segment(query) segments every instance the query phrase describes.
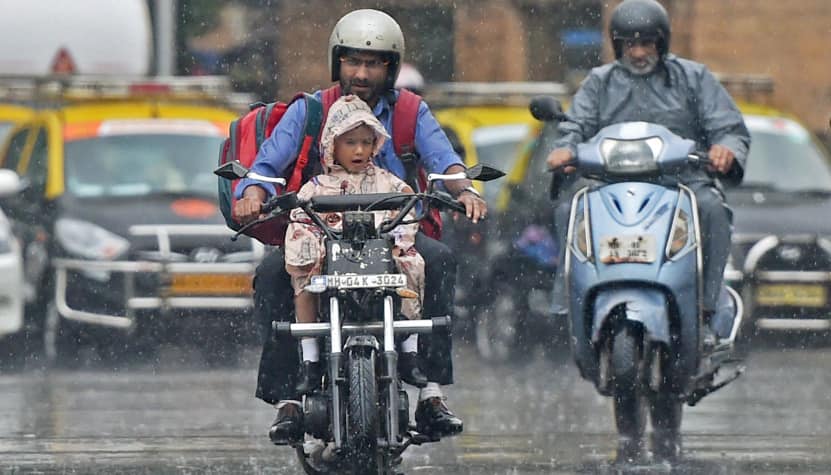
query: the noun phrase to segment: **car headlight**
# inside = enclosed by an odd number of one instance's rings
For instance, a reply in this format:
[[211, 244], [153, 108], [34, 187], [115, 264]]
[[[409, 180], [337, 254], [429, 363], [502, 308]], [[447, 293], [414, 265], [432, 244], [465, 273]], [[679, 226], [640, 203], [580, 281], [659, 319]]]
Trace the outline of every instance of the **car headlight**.
[[0, 212], [0, 254], [6, 254], [12, 252], [14, 240], [16, 239], [11, 230], [11, 226], [7, 218]]
[[99, 226], [85, 221], [65, 218], [61, 218], [56, 221], [55, 228], [55, 235], [57, 240], [66, 251], [76, 256], [93, 260], [112, 260], [124, 254], [129, 248], [129, 241]]
[[600, 147], [601, 155], [605, 162], [606, 170], [611, 173], [629, 174], [653, 172], [658, 170], [657, 160], [663, 147], [663, 141], [658, 137], [652, 137], [647, 139], [629, 140], [604, 139]]
[[690, 226], [690, 216], [683, 210], [679, 210], [674, 219], [670, 228], [670, 239], [667, 246], [666, 254], [669, 259], [673, 259], [685, 248], [691, 239]]

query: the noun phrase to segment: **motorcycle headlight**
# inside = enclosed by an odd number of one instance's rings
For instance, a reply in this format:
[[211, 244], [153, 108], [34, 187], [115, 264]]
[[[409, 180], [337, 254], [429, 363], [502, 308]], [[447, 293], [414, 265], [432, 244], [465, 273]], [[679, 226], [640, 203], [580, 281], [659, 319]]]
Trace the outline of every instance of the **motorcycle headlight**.
[[61, 218], [56, 221], [55, 228], [55, 236], [60, 245], [69, 253], [76, 256], [92, 260], [113, 260], [122, 255], [129, 249], [129, 243], [126, 239], [92, 223], [75, 219]]
[[653, 172], [658, 171], [657, 159], [660, 155], [664, 142], [658, 137], [652, 137], [647, 139], [629, 140], [604, 139], [600, 146], [601, 154], [605, 162], [606, 170], [611, 173], [630, 174]]
[[687, 245], [692, 238], [690, 231], [690, 216], [683, 210], [679, 210], [672, 223], [670, 230], [670, 238], [667, 247], [666, 254], [669, 259], [676, 257]]

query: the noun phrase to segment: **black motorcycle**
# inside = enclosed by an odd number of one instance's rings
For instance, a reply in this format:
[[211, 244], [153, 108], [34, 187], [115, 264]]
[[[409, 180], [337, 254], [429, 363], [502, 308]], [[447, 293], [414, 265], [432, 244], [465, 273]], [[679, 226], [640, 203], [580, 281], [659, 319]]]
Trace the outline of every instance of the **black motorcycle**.
[[[401, 455], [409, 446], [438, 441], [438, 438], [416, 432], [410, 423], [408, 398], [397, 372], [396, 336], [449, 330], [450, 316], [438, 316], [422, 320], [398, 320], [402, 298], [417, 298], [406, 286], [406, 277], [397, 271], [392, 256], [393, 239], [389, 233], [398, 225], [417, 222], [431, 206], [465, 212], [464, 206], [433, 186], [436, 180], [471, 179], [486, 181], [502, 177], [502, 172], [488, 167], [476, 166], [463, 173], [428, 176], [428, 192], [415, 194], [395, 193], [361, 194], [313, 197], [308, 201], [299, 200], [294, 192], [274, 197], [264, 205], [263, 212], [266, 216], [245, 226], [239, 231], [285, 214], [296, 208], [301, 208], [325, 235], [326, 257], [323, 269], [324, 275], [313, 276], [307, 290], [318, 295], [327, 305], [321, 305], [321, 323], [275, 323], [276, 334], [290, 334], [295, 337], [319, 337], [325, 340], [321, 363], [328, 369], [319, 386], [302, 400], [306, 440], [294, 446], [299, 460], [306, 473], [394, 474], [401, 461]], [[217, 169], [215, 174], [228, 179], [244, 178], [249, 172], [241, 164], [232, 162]], [[342, 230], [332, 229], [318, 216], [319, 212], [343, 212]], [[373, 211], [400, 210], [395, 218], [376, 227]], [[420, 203], [422, 215], [406, 222], [407, 214]]]

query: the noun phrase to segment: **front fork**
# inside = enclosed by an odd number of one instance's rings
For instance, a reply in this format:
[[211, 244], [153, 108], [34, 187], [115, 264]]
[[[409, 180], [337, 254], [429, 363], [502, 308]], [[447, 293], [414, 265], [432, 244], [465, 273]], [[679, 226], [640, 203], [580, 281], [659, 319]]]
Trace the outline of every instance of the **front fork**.
[[[395, 350], [394, 325], [394, 305], [393, 298], [389, 295], [383, 298], [383, 335], [384, 349], [383, 358], [386, 371], [382, 379], [387, 385], [386, 417], [387, 439], [389, 446], [396, 445], [398, 434], [399, 401], [397, 367], [397, 354]], [[340, 375], [340, 371], [343, 354], [343, 348], [339, 304], [337, 297], [331, 296], [330, 301], [330, 339], [331, 343], [329, 368], [332, 392], [332, 412], [334, 443], [336, 450], [343, 447], [343, 424], [341, 394], [341, 386], [345, 381]]]

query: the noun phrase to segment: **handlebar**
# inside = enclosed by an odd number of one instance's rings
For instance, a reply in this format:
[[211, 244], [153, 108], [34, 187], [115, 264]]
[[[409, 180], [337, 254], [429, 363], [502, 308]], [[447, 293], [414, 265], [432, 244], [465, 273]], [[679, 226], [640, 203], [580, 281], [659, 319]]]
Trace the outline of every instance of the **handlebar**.
[[[327, 212], [401, 210], [398, 216], [391, 221], [384, 223], [380, 229], [380, 233], [388, 232], [397, 226], [403, 223], [406, 216], [419, 200], [426, 202], [427, 206], [434, 206], [464, 213], [466, 210], [465, 206], [446, 193], [434, 190], [428, 193], [386, 193], [316, 196], [307, 201], [299, 201], [294, 192], [272, 197], [263, 204], [261, 212], [266, 216], [248, 223], [238, 230], [231, 240], [236, 240], [239, 236], [252, 227], [283, 215], [296, 208], [302, 208], [318, 226], [330, 237], [334, 235], [333, 231], [313, 214], [317, 212]], [[415, 221], [423, 219], [426, 214], [425, 208]]]

